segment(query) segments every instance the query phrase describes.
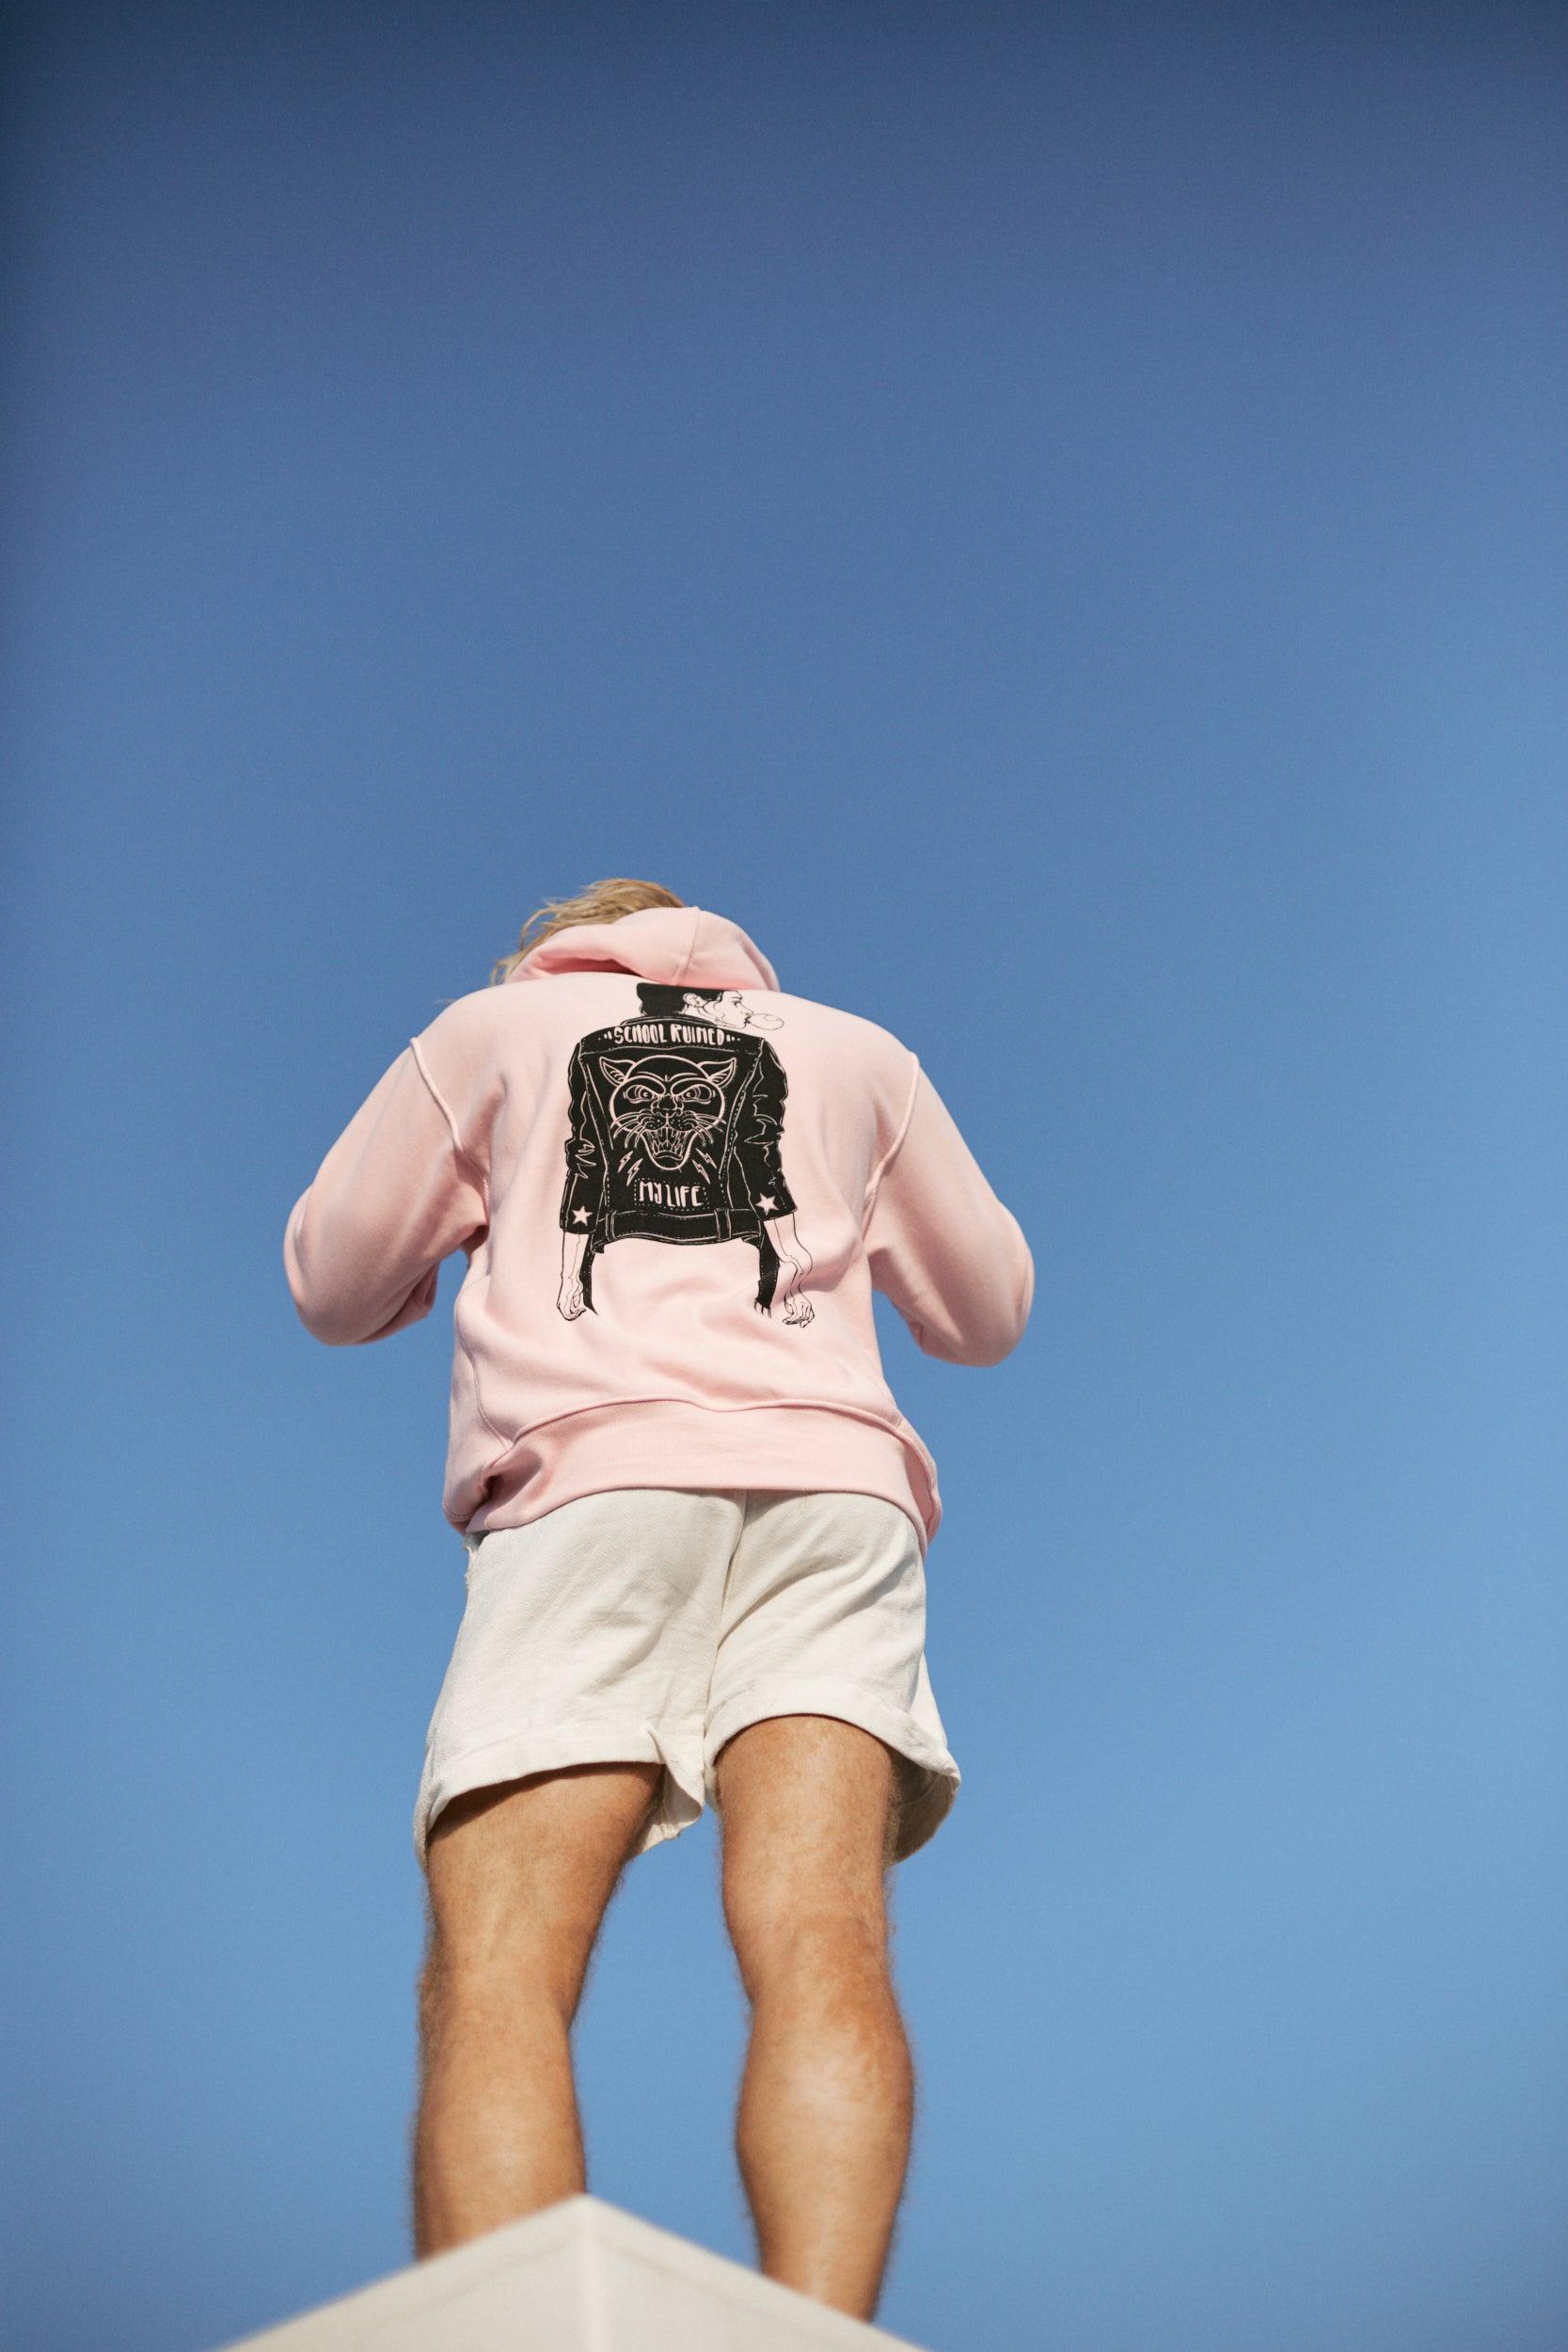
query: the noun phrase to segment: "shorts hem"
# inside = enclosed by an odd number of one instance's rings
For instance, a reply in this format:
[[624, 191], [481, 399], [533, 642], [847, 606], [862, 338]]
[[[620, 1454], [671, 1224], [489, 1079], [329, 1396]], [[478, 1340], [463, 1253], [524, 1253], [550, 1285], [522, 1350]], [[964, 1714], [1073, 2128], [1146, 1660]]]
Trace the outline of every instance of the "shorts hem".
[[779, 1676], [756, 1680], [730, 1693], [709, 1717], [705, 1740], [703, 1776], [705, 1796], [717, 1808], [716, 1758], [724, 1741], [754, 1722], [791, 1713], [819, 1713], [850, 1722], [886, 1742], [905, 1759], [901, 1779], [898, 1824], [892, 1860], [899, 1863], [929, 1841], [953, 1807], [962, 1777], [953, 1755], [909, 1712], [850, 1678]]
[[433, 1772], [427, 1760], [412, 1819], [413, 1851], [421, 1869], [426, 1869], [429, 1833], [440, 1810], [455, 1797], [493, 1784], [585, 1763], [658, 1761], [666, 1767], [648, 1814], [627, 1853], [628, 1860], [676, 1836], [697, 1820], [705, 1807], [700, 1734], [694, 1731], [680, 1744], [649, 1721], [630, 1722], [623, 1717], [587, 1724], [578, 1720], [554, 1725], [539, 1725], [468, 1748]]

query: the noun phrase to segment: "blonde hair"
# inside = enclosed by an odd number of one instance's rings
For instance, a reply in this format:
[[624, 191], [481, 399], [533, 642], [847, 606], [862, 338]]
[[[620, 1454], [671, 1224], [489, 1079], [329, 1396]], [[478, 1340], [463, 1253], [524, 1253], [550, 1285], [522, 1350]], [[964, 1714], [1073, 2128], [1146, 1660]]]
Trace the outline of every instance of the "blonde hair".
[[509, 980], [515, 966], [532, 948], [556, 932], [575, 925], [609, 923], [649, 907], [680, 907], [688, 903], [658, 883], [629, 878], [612, 878], [594, 882], [571, 897], [547, 900], [527, 918], [519, 933], [517, 946], [494, 963], [488, 984], [497, 986]]

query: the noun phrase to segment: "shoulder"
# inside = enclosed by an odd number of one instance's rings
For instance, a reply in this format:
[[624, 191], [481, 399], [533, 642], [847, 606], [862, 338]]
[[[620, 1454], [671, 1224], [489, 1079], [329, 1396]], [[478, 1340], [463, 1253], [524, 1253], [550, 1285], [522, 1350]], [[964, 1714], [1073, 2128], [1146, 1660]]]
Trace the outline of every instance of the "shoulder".
[[443, 1073], [474, 1084], [507, 1062], [506, 1040], [517, 1038], [520, 1013], [526, 1025], [527, 1016], [520, 1005], [500, 1000], [524, 996], [527, 989], [499, 984], [481, 987], [444, 1003], [410, 1040], [415, 1056], [431, 1078], [439, 1080]]
[[814, 1000], [779, 994], [767, 1000], [784, 1025], [780, 1033], [781, 1044], [785, 1041], [794, 1025], [832, 1041], [835, 1049], [849, 1052], [861, 1060], [905, 1067], [913, 1059], [912, 1050], [899, 1036], [879, 1023], [847, 1009]]
[[506, 992], [503, 986], [483, 986], [440, 1004], [416, 1034], [414, 1041], [420, 1045], [472, 1045], [494, 1035], [506, 1014], [498, 1001]]

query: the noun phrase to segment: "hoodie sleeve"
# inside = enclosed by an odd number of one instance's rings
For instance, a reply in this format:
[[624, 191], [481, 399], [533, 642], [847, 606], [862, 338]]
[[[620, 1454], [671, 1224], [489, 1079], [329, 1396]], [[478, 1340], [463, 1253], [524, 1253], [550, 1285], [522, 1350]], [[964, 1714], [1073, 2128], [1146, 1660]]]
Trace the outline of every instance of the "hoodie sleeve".
[[934, 1086], [917, 1062], [910, 1104], [900, 1134], [873, 1185], [865, 1227], [865, 1244], [874, 1283], [897, 1309], [923, 1352], [950, 1362], [979, 1366], [998, 1363], [1020, 1342], [1032, 1308], [1035, 1276], [1033, 1258], [1018, 1221], [995, 1195]]
[[286, 1275], [300, 1319], [312, 1335], [329, 1345], [358, 1344], [384, 1338], [428, 1314], [435, 1301], [440, 1264], [454, 1249], [475, 1245], [488, 1226], [485, 1167], [468, 1144], [432, 1070], [437, 1025], [408, 1044], [383, 1075], [331, 1149], [287, 1220], [283, 1251]]

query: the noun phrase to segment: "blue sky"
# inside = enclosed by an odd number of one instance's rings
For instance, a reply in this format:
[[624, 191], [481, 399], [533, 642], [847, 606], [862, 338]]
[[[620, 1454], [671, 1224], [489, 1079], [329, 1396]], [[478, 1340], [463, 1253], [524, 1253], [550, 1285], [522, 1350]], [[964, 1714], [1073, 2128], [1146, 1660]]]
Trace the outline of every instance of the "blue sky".
[[[883, 1314], [889, 1378], [939, 1461], [947, 1517], [929, 1558], [931, 1677], [964, 1784], [950, 1820], [895, 1881], [895, 1958], [922, 2077], [915, 2156], [882, 2322], [943, 2352], [1558, 2352], [1568, 2337], [1563, 1953], [1564, 860], [1564, 40], [1552, 10], [798, 7], [24, 10], [11, 40], [7, 968], [11, 1100], [7, 1660], [10, 2332], [19, 2352], [201, 2352], [403, 2265], [422, 1894], [408, 1833], [425, 1729], [462, 1607], [462, 1546], [438, 1511], [456, 1261], [427, 1323], [372, 1349], [324, 1350], [296, 1323], [279, 1256], [286, 1213], [379, 1073], [447, 999], [481, 985], [535, 903], [606, 873], [647, 874], [748, 928], [791, 989], [867, 1013], [915, 1048], [1037, 1251], [1034, 1325], [1002, 1368], [936, 1365]], [[751, 2258], [729, 2135], [743, 2025], [707, 1820], [631, 1867], [606, 1924], [578, 2042], [593, 2189], [724, 2253]]]

